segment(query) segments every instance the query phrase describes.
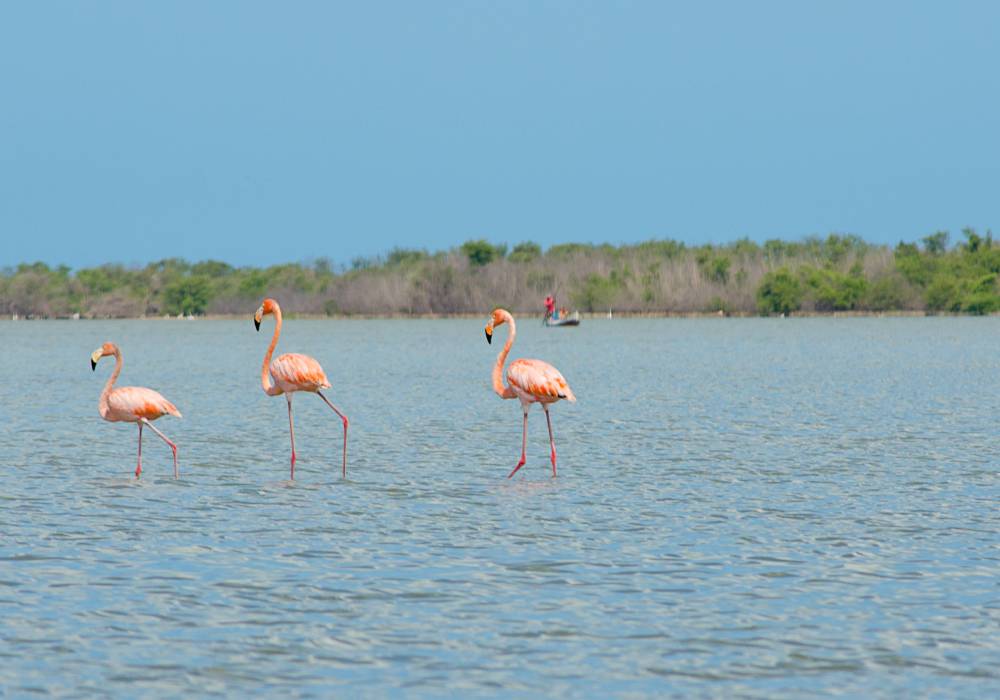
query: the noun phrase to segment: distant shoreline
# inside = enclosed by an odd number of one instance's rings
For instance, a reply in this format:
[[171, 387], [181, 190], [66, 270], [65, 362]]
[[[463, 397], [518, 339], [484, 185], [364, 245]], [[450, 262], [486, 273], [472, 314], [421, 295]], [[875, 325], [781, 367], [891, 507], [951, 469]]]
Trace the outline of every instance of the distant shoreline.
[[[718, 312], [632, 311], [612, 312], [610, 319], [607, 312], [580, 312], [580, 317], [585, 320], [609, 320], [646, 318], [651, 319], [713, 319], [736, 318], [742, 319], [789, 318], [876, 318], [889, 317], [906, 318], [929, 317], [973, 317], [972, 314], [957, 312], [931, 312], [920, 310], [872, 311], [797, 311], [784, 315], [764, 315], [748, 312], [738, 312], [722, 313]], [[366, 314], [332, 315], [286, 312], [285, 319], [306, 320], [465, 320], [487, 318], [489, 311], [478, 313]], [[107, 321], [144, 320], [170, 322], [193, 321], [246, 320], [252, 318], [252, 314], [209, 314], [185, 317], [169, 316], [93, 317], [22, 317], [14, 319], [6, 316], [0, 320], [8, 322], [71, 321]], [[515, 314], [516, 319], [523, 322], [542, 321], [542, 314]], [[983, 315], [989, 317], [999, 317], [1000, 311]]]
[[668, 238], [618, 246], [565, 243], [544, 250], [536, 243], [522, 242], [509, 251], [506, 245], [475, 239], [449, 251], [394, 249], [381, 258], [354, 260], [350, 269], [335, 269], [329, 261], [240, 269], [219, 261], [190, 262], [170, 258], [140, 267], [108, 265], [78, 270], [32, 262], [0, 270], [0, 315], [30, 317], [145, 318], [175, 317], [238, 318], [258, 307], [262, 298], [271, 296], [304, 318], [466, 318], [484, 315], [496, 305], [540, 318], [543, 298], [554, 296], [557, 308], [578, 309], [600, 319], [612, 308], [617, 317], [688, 318], [770, 316], [864, 317], [948, 314], [988, 315], [1000, 311], [1000, 245], [988, 231], [984, 236], [965, 228], [964, 241], [951, 246], [947, 232], [939, 231], [912, 243], [900, 242], [897, 246], [871, 245], [856, 236], [834, 234], [792, 242], [775, 239], [759, 244], [743, 238], [728, 244], [691, 247]]

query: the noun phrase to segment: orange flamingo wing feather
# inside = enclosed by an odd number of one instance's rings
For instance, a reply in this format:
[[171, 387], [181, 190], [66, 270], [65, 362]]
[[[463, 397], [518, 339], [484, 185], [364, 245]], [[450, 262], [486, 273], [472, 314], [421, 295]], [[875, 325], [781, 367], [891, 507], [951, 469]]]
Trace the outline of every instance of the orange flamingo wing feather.
[[108, 406], [114, 414], [123, 417], [130, 416], [137, 420], [141, 418], [152, 420], [168, 414], [178, 417], [182, 417], [180, 411], [169, 401], [155, 390], [143, 387], [122, 387], [112, 391], [108, 398]]
[[287, 353], [276, 358], [270, 363], [269, 371], [276, 382], [294, 385], [304, 390], [313, 391], [331, 386], [320, 364], [313, 358], [306, 355], [294, 353]]
[[524, 392], [544, 401], [554, 401], [560, 399], [566, 399], [572, 402], [576, 400], [574, 395], [565, 379], [555, 367], [543, 361], [535, 359], [519, 359], [512, 362], [507, 369], [507, 378], [509, 383]]

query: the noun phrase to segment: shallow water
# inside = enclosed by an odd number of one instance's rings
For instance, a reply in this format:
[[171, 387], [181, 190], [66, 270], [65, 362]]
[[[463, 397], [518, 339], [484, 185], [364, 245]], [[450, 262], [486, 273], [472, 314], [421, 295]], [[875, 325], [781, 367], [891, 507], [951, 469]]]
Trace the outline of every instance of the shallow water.
[[[996, 319], [587, 320], [578, 329], [544, 329], [524, 319], [512, 357], [542, 357], [562, 369], [580, 401], [553, 407], [560, 477], [550, 479], [544, 416], [536, 406], [529, 421], [528, 464], [508, 482], [519, 452], [520, 409], [490, 393], [489, 371], [497, 349], [486, 345], [480, 321], [287, 321], [279, 351], [301, 351], [320, 359], [333, 383], [328, 395], [351, 419], [347, 481], [339, 476], [340, 422], [316, 396], [296, 397], [297, 479], [289, 483], [286, 402], [260, 392], [259, 371], [271, 324], [255, 334], [247, 321], [4, 322], [0, 327], [7, 348], [0, 391], [0, 686], [8, 695], [113, 696], [212, 695], [381, 696], [400, 689], [410, 695], [675, 695], [776, 697], [807, 694], [995, 696], [1000, 692], [1000, 532], [997, 428], [1000, 327]], [[156, 387], [185, 414], [156, 422], [180, 447], [180, 481], [173, 481], [169, 449], [146, 430], [143, 479], [134, 481], [136, 427], [102, 422], [95, 407], [112, 360], [90, 372], [89, 355], [105, 339], [120, 343], [126, 361], [120, 383]]]

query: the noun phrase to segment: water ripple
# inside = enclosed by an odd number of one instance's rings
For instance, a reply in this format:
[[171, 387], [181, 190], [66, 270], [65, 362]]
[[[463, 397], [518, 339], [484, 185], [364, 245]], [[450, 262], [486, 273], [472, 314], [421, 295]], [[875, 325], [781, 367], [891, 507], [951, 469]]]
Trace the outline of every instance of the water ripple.
[[[76, 697], [277, 694], [298, 696], [487, 695], [798, 697], [812, 695], [985, 697], [1000, 694], [1000, 485], [995, 426], [999, 331], [993, 319], [809, 319], [789, 321], [592, 321], [566, 335], [523, 324], [517, 348], [561, 367], [581, 401], [553, 410], [561, 476], [549, 479], [545, 419], [537, 410], [529, 421], [528, 464], [513, 481], [504, 479], [519, 455], [519, 411], [489, 392], [490, 352], [476, 322], [289, 322], [282, 345], [318, 356], [334, 381], [334, 395], [351, 417], [349, 480], [339, 479], [339, 424], [313, 396], [296, 398], [297, 481], [289, 482], [285, 402], [264, 397], [255, 382], [263, 346], [243, 322], [18, 323], [5, 329], [15, 342], [39, 351], [7, 359], [13, 382], [0, 382], [5, 424], [0, 447], [0, 694]], [[159, 424], [181, 446], [181, 480], [174, 482], [169, 452], [156, 439], [145, 443], [143, 481], [132, 480], [135, 431], [98, 420], [95, 401], [102, 381], [85, 367], [93, 343], [114, 338], [126, 353], [123, 382], [156, 386], [180, 406], [186, 418]], [[24, 392], [29, 386], [59, 386], [58, 403]]]

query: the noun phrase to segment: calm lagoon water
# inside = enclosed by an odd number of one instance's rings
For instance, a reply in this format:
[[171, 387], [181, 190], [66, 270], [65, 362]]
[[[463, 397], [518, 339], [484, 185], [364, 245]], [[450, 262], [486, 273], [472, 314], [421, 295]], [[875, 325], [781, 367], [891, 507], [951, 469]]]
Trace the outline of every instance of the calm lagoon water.
[[[485, 345], [481, 321], [288, 321], [278, 350], [306, 352], [321, 360], [334, 386], [328, 396], [351, 417], [348, 480], [339, 479], [340, 423], [315, 396], [296, 398], [297, 480], [289, 484], [285, 401], [261, 393], [258, 372], [272, 322], [256, 333], [247, 321], [3, 322], [5, 348], [0, 394], [0, 694], [78, 696], [266, 695], [303, 697], [411, 695], [670, 695], [775, 697], [811, 695], [995, 697], [1000, 694], [1000, 394], [1000, 322], [996, 319], [591, 320], [576, 329], [547, 329], [523, 319], [512, 357], [541, 357], [561, 368], [580, 400], [553, 408], [561, 475], [549, 479], [545, 419], [536, 406], [529, 421], [528, 465], [511, 482], [505, 478], [519, 455], [520, 409], [490, 393], [489, 372], [498, 348]], [[156, 424], [180, 445], [180, 481], [172, 480], [169, 449], [146, 431], [142, 482], [133, 481], [136, 429], [100, 420], [95, 404], [112, 362], [90, 372], [89, 353], [106, 339], [120, 343], [126, 363], [120, 383], [156, 387], [185, 414]]]

